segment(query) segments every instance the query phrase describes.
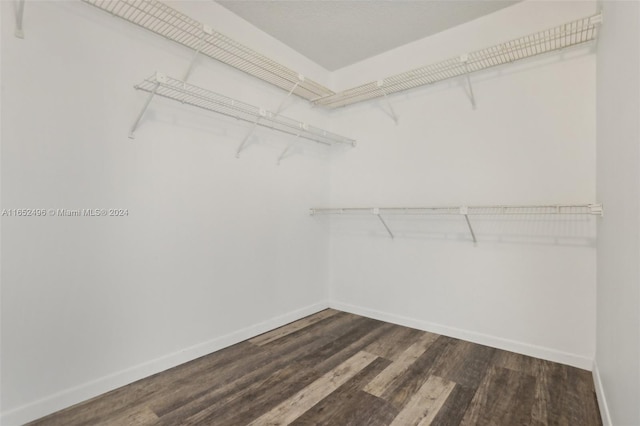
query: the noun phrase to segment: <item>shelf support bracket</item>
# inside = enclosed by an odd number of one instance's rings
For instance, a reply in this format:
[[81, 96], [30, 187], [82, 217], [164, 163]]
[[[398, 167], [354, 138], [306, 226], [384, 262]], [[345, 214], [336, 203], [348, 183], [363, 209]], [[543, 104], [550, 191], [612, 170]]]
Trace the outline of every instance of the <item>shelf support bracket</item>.
[[477, 240], [472, 226], [468, 217], [468, 207], [464, 206], [460, 208], [460, 214], [464, 216], [468, 227], [472, 237], [473, 242], [477, 244]]
[[294, 84], [294, 85], [284, 98], [282, 100], [275, 113], [276, 116], [280, 114], [283, 111], [285, 103], [302, 81], [304, 81], [304, 76], [300, 74], [299, 73], [298, 79], [299, 77], [299, 81]]
[[472, 109], [476, 110], [476, 103], [474, 94], [473, 89], [470, 78], [470, 72], [468, 66], [468, 54], [464, 54], [460, 56], [460, 60], [465, 68], [465, 75], [467, 86], [468, 92], [467, 94], [471, 103]]
[[153, 89], [150, 93], [142, 109], [138, 115], [130, 131], [129, 136], [130, 140], [135, 138], [135, 133], [151, 101], [155, 95], [161, 83], [166, 82], [166, 76], [160, 73], [156, 73], [156, 82]]
[[24, 8], [25, 4], [25, 0], [18, 0], [16, 6], [16, 27], [14, 33], [15, 37], [22, 39], [24, 39], [23, 22]]
[[212, 28], [204, 24], [202, 26], [202, 32], [199, 45], [197, 50], [195, 51], [191, 61], [187, 70], [182, 80], [185, 85], [195, 65], [197, 58], [201, 51], [204, 46], [204, 41], [205, 35], [212, 35], [213, 33]]
[[383, 218], [380, 213], [379, 208], [373, 208], [372, 213], [377, 216], [380, 221], [388, 233], [392, 240], [393, 238], [394, 240], [394, 236], [392, 232], [387, 224]]
[[247, 143], [257, 127], [261, 119], [266, 116], [267, 112], [263, 109], [260, 109], [259, 112], [260, 115], [257, 117], [249, 131], [241, 143], [238, 147], [236, 154], [236, 158], [240, 158], [240, 154], [246, 147]]
[[385, 113], [391, 117], [396, 125], [398, 124], [398, 117], [387, 95], [386, 90], [385, 91], [383, 87], [384, 83], [384, 80], [377, 80], [376, 85], [380, 88], [381, 88], [383, 95], [388, 107], [389, 111], [385, 111]]
[[297, 143], [299, 140], [300, 134], [297, 134], [294, 139], [281, 154], [278, 159], [277, 161], [277, 165], [280, 165], [281, 160], [283, 160], [286, 156], [286, 154], [290, 152]]
[[590, 204], [589, 207], [590, 213], [593, 215], [598, 215], [602, 217], [603, 217], [603, 205], [601, 204]]

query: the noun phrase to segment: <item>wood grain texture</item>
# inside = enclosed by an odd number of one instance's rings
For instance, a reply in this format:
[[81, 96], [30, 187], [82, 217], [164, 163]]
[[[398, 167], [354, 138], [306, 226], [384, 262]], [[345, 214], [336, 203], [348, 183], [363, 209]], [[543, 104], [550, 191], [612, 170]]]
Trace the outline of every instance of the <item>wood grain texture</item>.
[[530, 423], [534, 402], [536, 381], [535, 377], [499, 367], [492, 367], [477, 390], [473, 400], [460, 425], [522, 425]]
[[425, 336], [431, 336], [431, 340], [435, 340], [438, 335], [396, 325], [392, 325], [384, 335], [374, 341], [364, 349], [368, 352], [383, 358], [394, 361], [410, 346]]
[[416, 360], [420, 357], [438, 336], [438, 335], [427, 333], [417, 338], [419, 339], [398, 356], [396, 360], [364, 388], [365, 391], [375, 396], [381, 397], [384, 393], [389, 385], [410, 367], [414, 364]]
[[376, 359], [376, 356], [365, 352], [360, 352], [355, 355], [334, 369], [330, 371], [293, 396], [251, 422], [248, 426], [271, 425], [287, 425], [300, 416], [316, 404], [351, 378]]
[[295, 332], [331, 316], [335, 315], [338, 311], [331, 309], [327, 309], [316, 314], [304, 318], [258, 336], [249, 340], [249, 342], [260, 346]]
[[[389, 360], [378, 358], [360, 372], [294, 421], [292, 425], [300, 426], [305, 425], [313, 425], [364, 424], [368, 425], [387, 424], [397, 415], [397, 411], [382, 399], [365, 399], [360, 393], [361, 389], [373, 378], [389, 365]], [[343, 402], [349, 400], [349, 405]], [[354, 399], [360, 402], [355, 403]], [[375, 401], [375, 405], [370, 403]]]
[[432, 368], [444, 353], [448, 350], [449, 346], [453, 345], [458, 340], [443, 336], [439, 336], [420, 357], [418, 357], [412, 365], [389, 384], [381, 397], [394, 405], [397, 409], [401, 410], [423, 384], [432, 374]]
[[440, 409], [431, 424], [439, 426], [456, 426], [460, 424], [476, 392], [476, 388], [467, 388], [456, 384], [446, 401]]
[[339, 426], [430, 425], [447, 426], [468, 425], [536, 425], [599, 426], [601, 422], [590, 372], [538, 359], [333, 310], [326, 310], [249, 340], [149, 377], [35, 421], [31, 425], [77, 426], [114, 425], [152, 426], [197, 425], [235, 426], [248, 425], [316, 425]]
[[420, 426], [429, 425], [445, 402], [456, 384], [436, 376], [430, 376], [412, 397], [391, 424], [391, 426]]

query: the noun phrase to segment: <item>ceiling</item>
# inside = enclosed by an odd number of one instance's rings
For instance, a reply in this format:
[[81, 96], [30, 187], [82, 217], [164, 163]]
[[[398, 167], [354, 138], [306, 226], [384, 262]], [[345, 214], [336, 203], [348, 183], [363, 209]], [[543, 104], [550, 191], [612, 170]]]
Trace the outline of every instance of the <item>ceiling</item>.
[[359, 0], [307, 1], [257, 0], [217, 0], [219, 4], [328, 70], [333, 71], [403, 45], [475, 19], [516, 3], [521, 0]]

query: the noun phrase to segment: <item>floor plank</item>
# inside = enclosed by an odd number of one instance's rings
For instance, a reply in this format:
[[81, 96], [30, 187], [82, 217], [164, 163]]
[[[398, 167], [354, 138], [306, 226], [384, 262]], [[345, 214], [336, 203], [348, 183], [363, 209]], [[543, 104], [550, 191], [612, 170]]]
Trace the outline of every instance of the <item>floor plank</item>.
[[458, 339], [440, 359], [433, 372], [434, 375], [445, 378], [466, 387], [473, 388], [477, 388], [491, 365], [496, 349], [468, 342]]
[[384, 393], [389, 385], [410, 367], [422, 355], [439, 335], [428, 333], [423, 335], [413, 344], [397, 357], [397, 360], [388, 367], [367, 385], [363, 390], [375, 396], [381, 397]]
[[456, 384], [436, 376], [430, 376], [412, 397], [391, 424], [391, 426], [422, 426], [430, 424], [446, 401]]
[[376, 356], [365, 352], [358, 353], [293, 396], [251, 422], [248, 426], [271, 425], [287, 425], [304, 413], [376, 359]]
[[368, 352], [378, 356], [395, 362], [401, 354], [410, 346], [416, 342], [416, 340], [422, 339], [424, 335], [432, 336], [433, 341], [438, 335], [396, 325], [393, 325], [385, 335], [374, 341], [364, 349]]
[[460, 424], [475, 394], [476, 390], [475, 388], [469, 388], [456, 384], [449, 396], [431, 423], [432, 426], [456, 426]]
[[458, 340], [443, 336], [440, 336], [432, 343], [422, 355], [418, 357], [412, 365], [390, 383], [389, 383], [381, 397], [394, 405], [397, 409], [401, 410], [429, 377], [433, 367], [442, 355], [447, 351], [448, 347], [454, 344]]
[[[372, 400], [360, 395], [362, 389], [370, 380], [381, 372], [390, 362], [383, 358], [377, 358], [359, 373], [326, 397], [315, 405], [291, 424], [296, 426], [357, 424], [362, 425], [387, 425], [397, 415], [397, 411], [391, 405], [380, 399]], [[344, 401], [350, 401], [346, 405]]]
[[529, 424], [534, 403], [536, 382], [535, 377], [500, 367], [492, 367], [477, 390], [470, 407], [466, 412], [461, 424], [465, 426], [478, 425], [522, 425]]
[[338, 311], [331, 309], [327, 309], [318, 313], [288, 324], [284, 326], [258, 336], [248, 341], [259, 346], [260, 346], [300, 330], [305, 328], [324, 319], [334, 315], [338, 313]]

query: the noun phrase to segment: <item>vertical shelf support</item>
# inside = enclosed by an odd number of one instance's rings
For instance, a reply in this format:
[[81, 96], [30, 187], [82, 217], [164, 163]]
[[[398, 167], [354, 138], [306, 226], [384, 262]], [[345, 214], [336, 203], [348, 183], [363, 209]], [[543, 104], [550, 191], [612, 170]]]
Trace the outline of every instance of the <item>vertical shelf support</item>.
[[380, 221], [388, 233], [392, 240], [393, 238], [394, 240], [394, 236], [392, 232], [387, 224], [383, 218], [380, 213], [379, 208], [373, 208], [372, 213], [377, 216]]
[[462, 206], [459, 211], [461, 215], [464, 215], [466, 222], [472, 237], [474, 243], [478, 243], [473, 229], [469, 219], [468, 216], [468, 207], [464, 206]]
[[389, 112], [385, 111], [393, 120], [396, 125], [398, 124], [398, 117], [387, 95], [386, 91], [383, 87], [384, 83], [384, 80], [378, 80], [376, 83], [377, 87], [381, 88], [383, 94], [389, 110]]
[[471, 103], [472, 109], [476, 110], [476, 103], [474, 94], [473, 89], [470, 78], [470, 72], [468, 66], [468, 54], [464, 54], [460, 56], [460, 60], [463, 65], [465, 69], [465, 75], [467, 86], [468, 92], [468, 96]]
[[161, 83], [166, 82], [166, 76], [160, 73], [156, 73], [156, 82], [153, 89], [150, 93], [142, 109], [136, 119], [130, 131], [129, 136], [130, 140], [135, 138], [135, 133], [151, 101], [155, 95]]
[[303, 83], [305, 79], [302, 74], [298, 74], [298, 79], [299, 81], [295, 83], [295, 85], [291, 88], [287, 94], [282, 100], [280, 104], [276, 110], [276, 116], [278, 115], [283, 111], [285, 103], [295, 90], [300, 84], [302, 81]]
[[241, 143], [238, 147], [236, 154], [236, 158], [240, 158], [240, 154], [246, 147], [247, 143], [252, 135], [256, 129], [261, 119], [262, 118], [266, 116], [266, 110], [260, 108], [259, 112], [260, 116], [258, 117], [257, 117], [249, 131]]
[[213, 29], [205, 24], [202, 24], [202, 32], [200, 40], [198, 47], [195, 51], [191, 61], [183, 79], [182, 79], [185, 84], [189, 77], [195, 65], [197, 58], [201, 51], [204, 46], [204, 41], [205, 35], [213, 35]]
[[22, 39], [24, 39], [23, 22], [24, 8], [25, 4], [25, 0], [18, 0], [16, 6], [16, 27], [14, 33], [15, 37]]

